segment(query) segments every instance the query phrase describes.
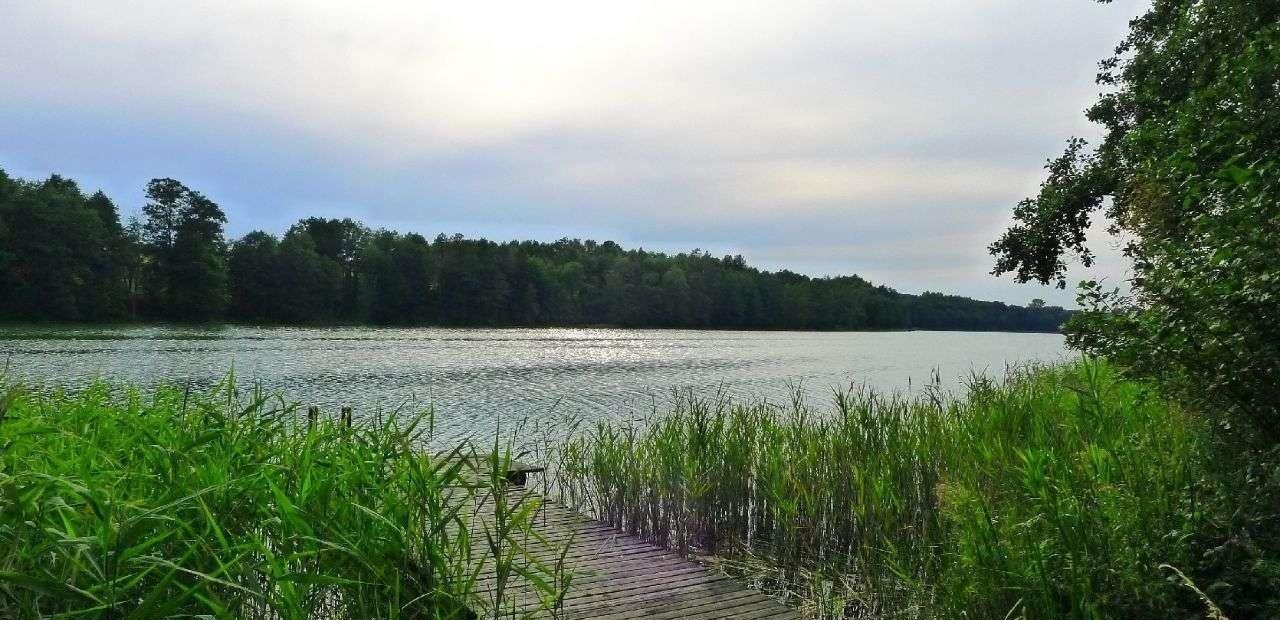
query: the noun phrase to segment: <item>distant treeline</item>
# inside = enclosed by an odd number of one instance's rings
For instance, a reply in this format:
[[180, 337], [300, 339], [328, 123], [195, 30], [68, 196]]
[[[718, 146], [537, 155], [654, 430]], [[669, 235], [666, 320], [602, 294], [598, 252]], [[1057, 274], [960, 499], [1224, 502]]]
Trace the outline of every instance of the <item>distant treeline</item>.
[[767, 272], [748, 266], [740, 255], [717, 258], [699, 251], [674, 255], [622, 248], [615, 243], [564, 239], [550, 243], [529, 241], [504, 243], [442, 235], [430, 240], [420, 235], [370, 229], [350, 219], [307, 218], [295, 224], [281, 237], [257, 230], [229, 243], [224, 236], [225, 215], [214, 201], [170, 178], [150, 181], [141, 215], [122, 224], [116, 205], [101, 191], [86, 196], [74, 181], [55, 175], [40, 183], [13, 179], [0, 170], [0, 320], [96, 321], [144, 320], [507, 326], [576, 325], [791, 329], [926, 329], [1056, 331], [1069, 312], [1036, 300], [1028, 308], [934, 293], [907, 295], [853, 276], [813, 278], [787, 271]]

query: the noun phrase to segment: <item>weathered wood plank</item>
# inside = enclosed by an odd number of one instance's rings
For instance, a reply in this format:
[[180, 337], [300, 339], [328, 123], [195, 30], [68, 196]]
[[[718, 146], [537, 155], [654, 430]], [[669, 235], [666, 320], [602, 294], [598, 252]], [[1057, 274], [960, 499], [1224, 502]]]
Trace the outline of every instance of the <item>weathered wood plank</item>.
[[[504, 608], [542, 618], [616, 620], [712, 620], [724, 618], [764, 619], [799, 619], [796, 611], [732, 579], [702, 565], [601, 524], [519, 486], [512, 486], [507, 499], [513, 502], [538, 502], [538, 510], [533, 520], [533, 533], [517, 537], [522, 551], [521, 561], [553, 567], [559, 563], [571, 582], [559, 609], [549, 609], [532, 585], [513, 575], [506, 584]], [[476, 552], [484, 551], [484, 527], [493, 525], [493, 505], [476, 504], [470, 514]], [[497, 573], [491, 565], [481, 571], [476, 585], [480, 600], [491, 600], [497, 587]]]

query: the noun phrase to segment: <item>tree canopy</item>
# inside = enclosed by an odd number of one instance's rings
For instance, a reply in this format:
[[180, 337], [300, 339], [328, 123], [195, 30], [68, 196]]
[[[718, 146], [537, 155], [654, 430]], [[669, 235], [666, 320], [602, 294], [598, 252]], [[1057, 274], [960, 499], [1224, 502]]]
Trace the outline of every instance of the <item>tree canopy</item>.
[[1276, 0], [1155, 0], [1148, 12], [1132, 21], [1129, 35], [1102, 64], [1097, 80], [1105, 89], [1087, 116], [1105, 128], [1104, 139], [1090, 150], [1083, 140], [1071, 139], [1063, 155], [1048, 164], [1048, 176], [1038, 194], [1016, 205], [1013, 226], [989, 248], [996, 257], [995, 274], [1011, 272], [1018, 280], [1065, 283], [1066, 260], [1073, 256], [1089, 264], [1086, 230], [1100, 211], [1109, 219], [1111, 230], [1128, 238], [1126, 252], [1132, 262], [1131, 291], [1108, 290], [1096, 281], [1081, 282], [1080, 301], [1085, 310], [1073, 316], [1066, 327], [1069, 342], [1082, 350], [1109, 358], [1132, 376], [1146, 377], [1216, 431], [1208, 436], [1215, 449], [1208, 480], [1190, 491], [1192, 510], [1215, 501], [1232, 509], [1186, 542], [1205, 551], [1186, 570], [1192, 581], [1206, 586], [1196, 594], [1226, 610], [1229, 617], [1274, 617], [1280, 531], [1276, 520], [1280, 497], [1280, 175], [1280, 5]]
[[54, 174], [43, 182], [31, 183], [10, 178], [0, 170], [0, 292], [0, 316], [57, 320], [106, 320], [121, 317], [127, 306], [120, 250], [121, 229], [115, 206], [101, 193], [86, 197], [74, 181]]
[[146, 192], [147, 202], [142, 211], [146, 217], [143, 229], [149, 272], [145, 281], [151, 286], [146, 300], [149, 313], [157, 317], [173, 320], [208, 320], [220, 317], [227, 303], [227, 276], [224, 262], [226, 250], [223, 232], [226, 217], [218, 205], [201, 194], [172, 179], [165, 178], [149, 181]]
[[1155, 0], [1148, 12], [1132, 21], [1130, 33], [1101, 65], [1096, 82], [1105, 89], [1086, 114], [1106, 130], [1102, 142], [1092, 149], [1080, 138], [1069, 139], [1064, 153], [1047, 165], [1048, 175], [1038, 194], [1016, 205], [1013, 226], [989, 248], [996, 258], [995, 274], [1011, 273], [1019, 280], [1065, 285], [1066, 261], [1073, 256], [1090, 265], [1085, 232], [1100, 210], [1127, 240], [1126, 255], [1133, 259], [1132, 293], [1108, 290], [1096, 282], [1082, 282], [1081, 303], [1091, 311], [1079, 314], [1067, 328], [1072, 344], [1111, 359], [1137, 374], [1156, 378], [1170, 391], [1201, 406], [1240, 414], [1274, 433], [1280, 410], [1280, 164], [1280, 3], [1273, 0]]
[[938, 329], [1055, 331], [1069, 313], [1058, 307], [1023, 307], [935, 293], [909, 296], [854, 276], [814, 278], [786, 271], [770, 272], [750, 267], [741, 256], [716, 257], [699, 250], [671, 255], [588, 240], [498, 242], [441, 235], [429, 240], [420, 234], [371, 229], [351, 219], [304, 218], [280, 236], [257, 230], [229, 243], [224, 238], [225, 215], [216, 203], [175, 179], [159, 178], [148, 183], [140, 217], [122, 224], [117, 207], [101, 192], [86, 196], [74, 182], [56, 175], [41, 183], [12, 179], [0, 171], [0, 280], [8, 294], [0, 298], [0, 318], [14, 320], [116, 321], [130, 319], [189, 321], [229, 320], [246, 322], [490, 326], [595, 325], [761, 329]]

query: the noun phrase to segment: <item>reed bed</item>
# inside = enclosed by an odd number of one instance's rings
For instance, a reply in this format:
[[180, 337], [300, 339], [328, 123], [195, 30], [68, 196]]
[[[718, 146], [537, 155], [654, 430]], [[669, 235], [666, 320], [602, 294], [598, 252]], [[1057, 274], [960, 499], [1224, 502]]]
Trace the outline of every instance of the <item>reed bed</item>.
[[1010, 618], [1182, 617], [1205, 609], [1194, 591], [1170, 572], [1193, 561], [1189, 539], [1206, 518], [1197, 505], [1196, 483], [1204, 460], [1200, 423], [1155, 397], [1141, 384], [1117, 379], [1107, 365], [1086, 360], [1067, 367], [1023, 369], [1000, 382], [973, 376], [962, 398], [945, 398], [935, 389], [914, 400], [855, 388], [834, 392], [830, 408], [812, 408], [799, 396], [782, 406], [682, 395], [673, 409], [639, 425], [599, 424], [563, 444], [558, 455], [559, 493], [578, 507], [621, 529], [689, 553], [714, 554], [725, 567], [802, 606], [811, 617]]
[[[507, 454], [496, 441], [489, 453], [432, 456], [421, 451], [433, 429], [431, 416], [387, 416], [379, 422], [353, 428], [327, 418], [310, 425], [292, 406], [256, 391], [239, 396], [231, 379], [212, 392], [197, 395], [176, 387], [147, 391], [102, 383], [74, 393], [0, 386], [0, 618], [70, 617], [141, 618], [189, 616], [239, 618], [459, 618], [502, 614], [502, 588], [479, 588], [476, 581], [530, 576], [538, 584], [552, 581], [521, 560], [520, 544], [530, 538], [530, 506], [502, 499], [500, 477], [468, 473], [467, 462], [503, 460]], [[480, 528], [467, 525], [476, 505], [490, 511]]]

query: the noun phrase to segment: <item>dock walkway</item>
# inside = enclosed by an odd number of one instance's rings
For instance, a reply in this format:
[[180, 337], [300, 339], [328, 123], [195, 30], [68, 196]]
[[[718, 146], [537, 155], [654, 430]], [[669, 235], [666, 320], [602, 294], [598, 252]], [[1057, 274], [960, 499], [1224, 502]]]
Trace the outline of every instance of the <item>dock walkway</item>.
[[[505, 589], [507, 602], [500, 617], [614, 620], [634, 619], [657, 620], [705, 620], [735, 618], [747, 620], [800, 619], [794, 610], [735, 580], [705, 566], [603, 525], [522, 486], [510, 486], [507, 501], [516, 506], [516, 502], [535, 502], [534, 535], [524, 537], [522, 558], [550, 567], [559, 563], [570, 578], [564, 599], [550, 606], [524, 578], [512, 575]], [[483, 531], [485, 522], [491, 522], [491, 510], [477, 505], [472, 516], [473, 540], [480, 548], [487, 544]], [[493, 598], [496, 579], [491, 568], [480, 579], [481, 597]], [[523, 472], [516, 478], [523, 483]]]

